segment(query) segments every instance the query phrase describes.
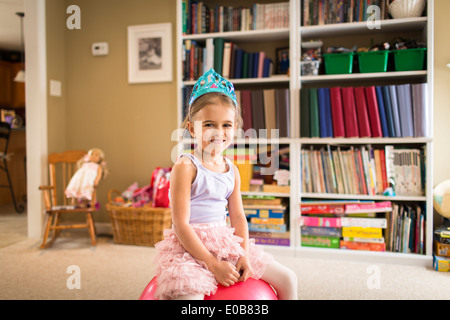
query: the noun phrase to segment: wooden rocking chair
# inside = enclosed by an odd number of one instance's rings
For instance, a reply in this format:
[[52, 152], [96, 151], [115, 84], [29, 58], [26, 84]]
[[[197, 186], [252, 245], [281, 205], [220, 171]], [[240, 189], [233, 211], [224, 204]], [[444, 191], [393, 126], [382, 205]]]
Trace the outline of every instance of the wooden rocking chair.
[[[70, 204], [70, 199], [67, 199], [64, 193], [67, 186], [71, 178], [77, 169], [76, 164], [82, 157], [86, 155], [86, 151], [80, 150], [74, 150], [61, 153], [51, 153], [48, 158], [49, 166], [50, 186], [40, 186], [39, 189], [43, 191], [45, 207], [47, 218], [43, 241], [40, 247], [43, 249], [50, 247], [54, 242], [58, 236], [61, 230], [68, 229], [88, 228], [91, 239], [92, 245], [96, 245], [96, 238], [94, 224], [92, 214], [96, 210], [95, 206], [96, 202], [96, 191], [94, 191], [90, 205], [86, 208], [77, 208]], [[82, 224], [60, 225], [60, 214], [77, 213], [86, 215], [86, 224]], [[51, 240], [47, 242], [50, 230], [53, 230], [53, 235]]]

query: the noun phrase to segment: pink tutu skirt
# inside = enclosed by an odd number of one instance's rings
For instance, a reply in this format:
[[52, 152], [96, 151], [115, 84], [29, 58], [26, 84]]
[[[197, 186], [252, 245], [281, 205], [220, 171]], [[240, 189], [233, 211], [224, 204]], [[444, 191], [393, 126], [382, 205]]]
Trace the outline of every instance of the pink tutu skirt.
[[[205, 263], [192, 257], [184, 248], [175, 233], [173, 229], [167, 229], [163, 231], [165, 239], [157, 243], [155, 246], [158, 251], [154, 261], [156, 265], [156, 270], [158, 287], [155, 293], [155, 297], [160, 300], [164, 300], [171, 299], [180, 295], [198, 294], [211, 295], [216, 292], [218, 284], [212, 272], [208, 270]], [[239, 258], [245, 254], [245, 250], [241, 246], [243, 239], [234, 234], [234, 228], [227, 227], [225, 221], [217, 223], [193, 224], [192, 226], [207, 249], [219, 260], [224, 260], [236, 265]], [[255, 245], [254, 239], [250, 239], [249, 244], [249, 259], [254, 273], [252, 278], [259, 279], [263, 274], [268, 264], [273, 260], [273, 256], [265, 252], [262, 248]]]

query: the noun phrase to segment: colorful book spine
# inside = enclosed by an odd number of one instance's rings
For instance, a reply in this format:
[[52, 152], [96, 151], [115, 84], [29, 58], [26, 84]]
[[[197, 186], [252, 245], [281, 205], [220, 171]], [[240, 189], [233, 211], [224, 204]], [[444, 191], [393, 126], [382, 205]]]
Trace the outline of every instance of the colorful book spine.
[[305, 247], [310, 247], [331, 248], [339, 248], [340, 246], [340, 239], [337, 237], [331, 237], [309, 236], [302, 236], [301, 239], [301, 245]]
[[303, 217], [300, 217], [300, 225], [303, 226], [324, 227], [336, 227], [340, 228], [342, 226], [341, 223], [341, 218], [333, 217], [308, 217], [310, 216], [305, 217], [301, 216]]
[[361, 227], [342, 227], [342, 235], [343, 237], [356, 238], [381, 238], [383, 237], [381, 228]]

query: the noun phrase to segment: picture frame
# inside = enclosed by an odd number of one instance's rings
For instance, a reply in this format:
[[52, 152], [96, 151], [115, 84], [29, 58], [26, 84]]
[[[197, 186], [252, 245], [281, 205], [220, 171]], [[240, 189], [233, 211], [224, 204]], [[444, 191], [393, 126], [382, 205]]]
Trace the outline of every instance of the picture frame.
[[281, 48], [277, 48], [276, 51], [276, 60], [277, 58], [276, 65], [276, 73], [279, 74], [288, 74], [289, 72], [289, 47], [283, 47]]
[[1, 122], [5, 122], [10, 124], [12, 127], [13, 123], [13, 122], [16, 116], [16, 114], [14, 110], [10, 110], [2, 109], [1, 112], [1, 119], [0, 117]]
[[135, 83], [169, 82], [173, 80], [172, 69], [173, 71], [172, 32], [172, 23], [163, 23], [161, 24], [155, 24], [131, 26], [128, 27], [128, 83]]

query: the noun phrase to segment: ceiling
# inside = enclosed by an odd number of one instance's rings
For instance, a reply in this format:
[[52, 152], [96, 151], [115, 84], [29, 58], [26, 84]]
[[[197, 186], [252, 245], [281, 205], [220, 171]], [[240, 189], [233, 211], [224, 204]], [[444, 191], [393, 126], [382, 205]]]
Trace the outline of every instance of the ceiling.
[[16, 12], [24, 12], [24, 0], [0, 0], [0, 49], [7, 50], [21, 50], [21, 38], [20, 34], [21, 32], [20, 17], [16, 15]]

